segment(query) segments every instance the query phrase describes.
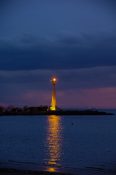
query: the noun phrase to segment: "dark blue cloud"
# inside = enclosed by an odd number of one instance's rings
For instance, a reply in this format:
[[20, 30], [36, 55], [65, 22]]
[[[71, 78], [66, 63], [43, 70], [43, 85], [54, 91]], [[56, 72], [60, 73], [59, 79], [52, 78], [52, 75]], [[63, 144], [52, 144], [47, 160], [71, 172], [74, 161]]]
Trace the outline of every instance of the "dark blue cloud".
[[98, 37], [94, 36], [85, 35], [80, 38], [72, 36], [66, 36], [50, 41], [51, 40], [40, 39], [30, 36], [22, 37], [22, 39], [15, 41], [1, 41], [0, 44], [0, 70], [23, 70], [44, 69], [66, 69], [87, 67], [104, 66], [116, 65], [116, 37], [110, 36], [104, 36], [104, 37], [100, 35]]

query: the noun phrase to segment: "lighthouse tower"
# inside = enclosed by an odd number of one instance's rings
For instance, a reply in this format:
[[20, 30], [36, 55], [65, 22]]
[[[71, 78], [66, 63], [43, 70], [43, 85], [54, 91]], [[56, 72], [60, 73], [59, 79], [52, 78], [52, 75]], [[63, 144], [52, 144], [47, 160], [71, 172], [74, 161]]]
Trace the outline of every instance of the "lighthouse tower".
[[51, 79], [52, 87], [52, 97], [50, 109], [52, 111], [56, 111], [57, 107], [56, 96], [56, 85], [57, 81], [56, 77], [52, 77]]

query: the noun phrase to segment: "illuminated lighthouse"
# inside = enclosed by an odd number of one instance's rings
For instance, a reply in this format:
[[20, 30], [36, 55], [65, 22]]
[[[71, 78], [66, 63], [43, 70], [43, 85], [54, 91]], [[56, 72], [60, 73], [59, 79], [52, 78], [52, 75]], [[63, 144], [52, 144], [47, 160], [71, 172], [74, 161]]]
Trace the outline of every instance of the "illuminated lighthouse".
[[56, 85], [57, 81], [56, 77], [52, 77], [51, 79], [52, 87], [52, 97], [50, 109], [52, 111], [56, 111], [57, 107], [56, 96]]

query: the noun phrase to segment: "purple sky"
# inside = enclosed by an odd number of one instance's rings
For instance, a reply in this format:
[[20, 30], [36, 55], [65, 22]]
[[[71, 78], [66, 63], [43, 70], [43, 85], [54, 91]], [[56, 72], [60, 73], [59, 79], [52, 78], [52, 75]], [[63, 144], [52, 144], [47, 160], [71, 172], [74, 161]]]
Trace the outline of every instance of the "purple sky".
[[0, 98], [0, 104], [9, 105], [49, 105], [51, 100], [51, 85], [49, 80], [52, 75], [56, 75], [59, 80], [57, 86], [57, 95], [58, 105], [61, 107], [79, 107], [116, 108], [116, 24], [115, 20], [116, 14], [115, 9], [116, 5], [115, 1], [105, 0], [98, 1], [86, 0], [74, 0], [70, 1], [60, 0], [59, 1], [53, 0], [48, 1], [46, 0], [41, 1], [35, 0], [19, 0], [15, 1], [11, 0], [0, 1]]

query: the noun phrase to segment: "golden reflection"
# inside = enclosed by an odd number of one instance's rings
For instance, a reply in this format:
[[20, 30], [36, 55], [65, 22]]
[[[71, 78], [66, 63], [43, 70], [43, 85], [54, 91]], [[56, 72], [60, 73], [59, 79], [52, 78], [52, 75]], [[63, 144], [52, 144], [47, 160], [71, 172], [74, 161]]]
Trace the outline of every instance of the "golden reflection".
[[60, 116], [52, 115], [50, 116], [48, 116], [48, 124], [47, 139], [48, 155], [47, 164], [48, 166], [47, 171], [50, 172], [56, 172], [56, 169], [60, 166], [61, 150], [61, 123], [60, 119], [61, 120]]
[[56, 172], [56, 169], [52, 167], [48, 167], [47, 170], [47, 171], [53, 173], [51, 172]]

